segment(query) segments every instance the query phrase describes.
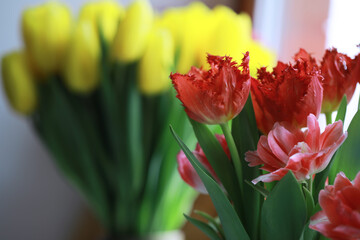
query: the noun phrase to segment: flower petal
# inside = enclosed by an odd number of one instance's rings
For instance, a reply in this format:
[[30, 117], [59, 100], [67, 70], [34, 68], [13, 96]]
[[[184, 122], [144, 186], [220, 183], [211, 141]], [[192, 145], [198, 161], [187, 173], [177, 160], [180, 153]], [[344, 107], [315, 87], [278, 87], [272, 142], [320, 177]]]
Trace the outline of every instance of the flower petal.
[[347, 134], [346, 132], [344, 135], [343, 130], [343, 124], [341, 120], [338, 121], [326, 126], [325, 131], [321, 134], [320, 139], [320, 148], [323, 149], [329, 147], [340, 140], [343, 140], [340, 144], [345, 140], [344, 137], [346, 138]]
[[268, 165], [275, 168], [280, 168], [285, 166], [286, 164], [280, 160], [273, 154], [269, 145], [268, 146], [268, 141], [266, 136], [261, 136], [258, 143], [257, 149], [257, 153], [258, 155], [262, 160], [265, 165]]
[[177, 156], [178, 168], [178, 172], [179, 172], [182, 179], [188, 184], [195, 189], [201, 193], [206, 194], [207, 194], [207, 191], [199, 176], [187, 158], [183, 151], [180, 151], [178, 155]]
[[313, 114], [310, 114], [307, 119], [307, 124], [308, 130], [305, 139], [305, 141], [307, 144], [312, 150], [313, 151], [319, 151], [320, 145], [319, 147], [320, 139], [320, 129], [319, 124], [316, 118]]
[[263, 164], [263, 162], [259, 156], [258, 157], [257, 151], [249, 151], [245, 153], [245, 161], [249, 162], [248, 166], [251, 167], [257, 166]]
[[301, 141], [303, 139], [298, 139], [298, 137], [280, 124], [279, 123], [275, 123], [274, 128], [270, 132], [268, 136], [268, 143], [271, 150], [273, 154], [285, 164], [286, 164], [289, 158], [288, 154], [297, 142]]
[[252, 79], [251, 93], [257, 124], [259, 128], [264, 134], [268, 133], [276, 122], [286, 122], [294, 127], [300, 128], [306, 126], [306, 120], [308, 115], [312, 113], [316, 116], [320, 114], [323, 91], [321, 84], [322, 77], [319, 71], [311, 70], [312, 64], [308, 58], [297, 57], [295, 65], [281, 63], [280, 61], [270, 74], [265, 68], [258, 69], [258, 80]]
[[346, 55], [336, 52], [338, 51], [334, 48], [330, 50], [326, 50], [323, 59], [321, 63], [321, 73], [324, 78], [323, 82], [324, 94], [322, 106], [322, 112], [326, 113], [329, 112], [335, 111], [338, 107], [344, 95], [348, 96], [347, 97], [347, 101], [350, 101], [355, 90], [357, 79], [351, 77], [353, 66], [351, 58]]
[[245, 53], [241, 71], [236, 62], [232, 61], [232, 58], [227, 56], [223, 57], [219, 56], [208, 55], [208, 61], [211, 67], [210, 71], [206, 71], [193, 67], [188, 74], [184, 75], [176, 73], [169, 75], [177, 92], [177, 96], [182, 103], [189, 117], [199, 122], [207, 124], [215, 124], [224, 123], [230, 120], [240, 113], [246, 103], [250, 90], [250, 78], [248, 65], [249, 59], [249, 54]]
[[354, 180], [353, 181], [354, 186], [359, 189], [360, 189], [360, 171], [356, 176]]
[[270, 173], [262, 175], [258, 177], [253, 180], [252, 181], [253, 184], [257, 184], [260, 181], [265, 182], [269, 182], [281, 180], [288, 172], [289, 170], [285, 168], [280, 168], [282, 169], [279, 169]]

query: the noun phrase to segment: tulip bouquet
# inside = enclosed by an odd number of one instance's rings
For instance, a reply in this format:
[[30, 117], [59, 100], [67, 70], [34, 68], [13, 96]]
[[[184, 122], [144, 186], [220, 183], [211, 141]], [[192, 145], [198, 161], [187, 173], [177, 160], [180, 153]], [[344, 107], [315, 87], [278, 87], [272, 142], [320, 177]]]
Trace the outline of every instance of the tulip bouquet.
[[[172, 127], [171, 131], [182, 150], [177, 155], [180, 174], [185, 182], [200, 192], [209, 194], [219, 216], [214, 218], [203, 212], [197, 212], [204, 221], [186, 216], [188, 220], [199, 228], [211, 239], [243, 239], [280, 240], [299, 239], [304, 240], [327, 239], [347, 240], [360, 239], [360, 154], [358, 145], [360, 141], [360, 110], [354, 117], [346, 133], [343, 127], [347, 104], [354, 92], [357, 83], [360, 79], [360, 54], [353, 59], [332, 49], [327, 50], [320, 64], [305, 50], [301, 48], [294, 58], [295, 64], [279, 62], [270, 72], [260, 67], [256, 78], [250, 77], [249, 64], [249, 53], [245, 53], [240, 65], [229, 56], [224, 57], [208, 55], [208, 62], [211, 67], [208, 71], [194, 67], [186, 74], [175, 73], [170, 76], [177, 94], [177, 98], [181, 101], [189, 118], [198, 141], [195, 150], [191, 152]], [[327, 126], [324, 131], [320, 130], [318, 119], [320, 112], [326, 113]], [[206, 125], [219, 124], [223, 134], [214, 135]], [[331, 117], [331, 112], [338, 110], [335, 122]]]
[[222, 5], [211, 10], [201, 3], [195, 3], [186, 7], [166, 10], [162, 15], [156, 15], [147, 1], [135, 1], [126, 9], [111, 0], [86, 4], [81, 10], [77, 20], [73, 19], [67, 7], [58, 2], [51, 2], [23, 11], [22, 28], [25, 50], [7, 54], [2, 61], [2, 72], [5, 91], [12, 107], [18, 112], [26, 116], [44, 144], [48, 148], [60, 170], [83, 194], [111, 238], [123, 239], [179, 229], [185, 220], [181, 213], [189, 211], [197, 194], [184, 183], [176, 172], [176, 155], [179, 148], [168, 130], [169, 122], [187, 144], [196, 143], [190, 132], [190, 124], [177, 101], [168, 76], [171, 71], [184, 71], [192, 65], [200, 66], [204, 61], [205, 51], [223, 54], [233, 53], [237, 57], [246, 48], [254, 50], [257, 61], [249, 63], [253, 67], [273, 64], [274, 55], [251, 38], [251, 20], [246, 14], [237, 14]]

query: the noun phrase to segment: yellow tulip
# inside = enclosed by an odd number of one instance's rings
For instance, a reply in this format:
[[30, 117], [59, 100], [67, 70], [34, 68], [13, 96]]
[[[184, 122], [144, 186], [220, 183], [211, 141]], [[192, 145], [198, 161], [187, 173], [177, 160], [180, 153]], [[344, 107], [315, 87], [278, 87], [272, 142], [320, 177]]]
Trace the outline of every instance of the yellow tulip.
[[249, 16], [245, 14], [240, 14], [238, 15], [230, 9], [224, 6], [216, 7], [214, 10], [211, 22], [213, 28], [208, 37], [209, 40], [204, 42], [200, 51], [200, 61], [202, 66], [207, 66], [206, 59], [206, 53], [223, 56], [226, 55], [233, 57], [234, 61], [240, 62], [243, 56], [252, 40], [251, 35], [251, 20]]
[[180, 44], [180, 38], [181, 40], [183, 33], [184, 35], [183, 22], [183, 17], [185, 13], [185, 8], [181, 8], [177, 7], [179, 8], [170, 8], [164, 11], [163, 14], [155, 19], [155, 23], [156, 27], [163, 28], [167, 29], [171, 34], [173, 39], [175, 48], [177, 48]]
[[2, 60], [2, 75], [5, 92], [11, 105], [13, 109], [22, 114], [30, 114], [35, 110], [37, 102], [36, 88], [34, 80], [29, 67], [26, 60], [25, 54], [22, 52], [14, 52], [6, 55]]
[[42, 5], [25, 10], [22, 17], [22, 29], [26, 50], [31, 66], [35, 71], [37, 73], [43, 77], [60, 70], [62, 66], [64, 58], [64, 53], [67, 47], [70, 35], [71, 25], [71, 15], [69, 10], [66, 6], [54, 1], [55, 2], [49, 2]]
[[174, 49], [173, 40], [171, 35], [169, 31], [164, 29], [154, 29], [151, 33], [149, 37], [149, 41], [144, 53], [139, 63], [139, 76], [138, 83], [140, 91], [145, 94], [150, 95], [159, 93], [168, 89], [170, 85], [170, 81], [169, 76], [174, 63]]
[[114, 40], [112, 52], [113, 58], [119, 61], [124, 62], [132, 62], [137, 60], [141, 57], [143, 53], [148, 40], [148, 37], [153, 24], [153, 12], [152, 8], [150, 4], [147, 0], [137, 0], [129, 6], [126, 12], [124, 19], [120, 23]]
[[123, 7], [119, 5], [114, 1], [109, 0], [107, 1], [102, 1], [89, 3], [83, 6], [80, 13], [80, 21], [91, 21], [93, 25], [94, 25], [96, 29], [100, 28], [103, 34], [105, 39], [108, 43], [112, 42], [115, 36], [118, 25], [121, 20], [125, 16], [125, 11]]
[[178, 36], [180, 38], [175, 42], [179, 42], [179, 53], [177, 65], [177, 71], [181, 73], [185, 73], [189, 71], [190, 67], [194, 65], [198, 67], [197, 55], [198, 49], [207, 41], [213, 41], [210, 39], [206, 39], [207, 34], [209, 27], [208, 22], [210, 14], [210, 10], [202, 3], [198, 2], [194, 2], [187, 7], [183, 13], [183, 16], [180, 22], [180, 32]]
[[75, 28], [72, 34], [72, 38], [70, 42], [63, 73], [65, 82], [69, 89], [79, 93], [88, 93], [95, 89], [99, 82], [99, 70], [101, 50], [100, 49], [100, 44], [96, 29], [90, 21], [80, 21]]
[[254, 41], [255, 42], [252, 42], [248, 48], [250, 59], [249, 64], [250, 72], [251, 76], [256, 77], [257, 73], [257, 69], [261, 68], [262, 67], [267, 67], [269, 71], [270, 70], [276, 65], [276, 57], [275, 53], [261, 45], [261, 44]]

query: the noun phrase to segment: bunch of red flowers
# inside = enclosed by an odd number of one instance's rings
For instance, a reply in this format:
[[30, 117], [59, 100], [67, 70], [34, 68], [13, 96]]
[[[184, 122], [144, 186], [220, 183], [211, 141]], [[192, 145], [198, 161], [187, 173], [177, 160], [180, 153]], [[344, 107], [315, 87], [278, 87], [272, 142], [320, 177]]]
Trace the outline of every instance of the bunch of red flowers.
[[[360, 239], [360, 176], [358, 175], [352, 184], [343, 173], [337, 175], [334, 186], [327, 186], [323, 191], [326, 177], [335, 178], [330, 172], [342, 171], [347, 172], [347, 168], [358, 171], [360, 166], [348, 166], [330, 169], [330, 163], [335, 163], [341, 154], [334, 155], [347, 137], [348, 133], [343, 131], [343, 116], [336, 122], [331, 122], [331, 113], [340, 108], [342, 113], [346, 106], [345, 95], [348, 103], [352, 97], [357, 83], [360, 79], [360, 56], [352, 59], [344, 54], [338, 53], [336, 49], [327, 50], [320, 65], [305, 50], [301, 49], [294, 57], [295, 64], [279, 62], [272, 72], [268, 72], [265, 67], [258, 70], [257, 80], [249, 75], [249, 53], [245, 54], [242, 62], [239, 66], [232, 58], [208, 55], [208, 61], [211, 67], [208, 71], [193, 67], [188, 74], [171, 74], [171, 79], [181, 101], [190, 119], [199, 142], [192, 154], [187, 148], [180, 144], [183, 150], [178, 155], [178, 170], [184, 181], [202, 193], [209, 193], [217, 207], [213, 189], [207, 184], [206, 176], [215, 180], [229, 200], [244, 228], [244, 238], [259, 239], [272, 239], [256, 232], [263, 232], [263, 226], [251, 226], [258, 223], [247, 220], [248, 209], [243, 205], [254, 204], [246, 202], [249, 185], [255, 193], [260, 193], [266, 197], [259, 200], [260, 204], [271, 204], [267, 196], [275, 195], [276, 186], [266, 183], [277, 181], [288, 181], [283, 178], [291, 172], [298, 185], [304, 188], [302, 194], [306, 200], [307, 216], [303, 224], [309, 224], [309, 220], [314, 211], [317, 200], [323, 209], [311, 219], [310, 228], [318, 231], [331, 239]], [[221, 220], [225, 218], [222, 212], [217, 208], [221, 224], [213, 233], [221, 239], [231, 239], [231, 230], [223, 231], [218, 229], [228, 229]], [[224, 135], [210, 136], [204, 124], [220, 124]], [[318, 119], [321, 112], [327, 115], [328, 124], [321, 134]], [[299, 231], [299, 237], [312, 230], [307, 229]], [[314, 205], [311, 209], [307, 203], [309, 196]], [[263, 221], [266, 217], [261, 213], [257, 221]], [[231, 175], [235, 175], [236, 182], [231, 182]], [[351, 133], [354, 139], [360, 133]], [[228, 127], [232, 119], [232, 130]], [[199, 171], [207, 174], [203, 178]], [[250, 181], [256, 185], [250, 186]], [[256, 127], [253, 122], [256, 118]], [[227, 177], [224, 169], [227, 169]]]

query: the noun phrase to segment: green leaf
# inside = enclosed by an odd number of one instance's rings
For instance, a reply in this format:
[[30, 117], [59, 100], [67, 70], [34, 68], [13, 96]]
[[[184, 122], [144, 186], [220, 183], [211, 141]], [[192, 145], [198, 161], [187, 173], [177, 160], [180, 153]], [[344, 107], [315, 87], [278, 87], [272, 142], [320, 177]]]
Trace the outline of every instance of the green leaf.
[[224, 234], [223, 230], [218, 221], [211, 216], [206, 213], [201, 211], [195, 210], [194, 212], [199, 215], [205, 219], [209, 221], [209, 223], [215, 227], [218, 233], [222, 236], [224, 236]]
[[330, 239], [322, 235], [320, 235], [319, 240], [330, 240]]
[[359, 162], [360, 150], [359, 146], [360, 138], [360, 111], [358, 111], [352, 120], [350, 125], [348, 129], [348, 136], [347, 138], [336, 154], [333, 161], [333, 165], [330, 171], [329, 181], [331, 185], [335, 178], [337, 173], [341, 171], [344, 172], [349, 179], [354, 179], [360, 168], [360, 160]]
[[345, 117], [347, 108], [347, 100], [346, 95], [344, 95], [340, 104], [340, 106], [338, 110], [338, 113], [337, 113], [335, 121], [342, 120], [344, 122]]
[[[314, 191], [313, 193], [315, 205], [318, 201], [318, 197], [320, 190], [324, 188], [326, 179], [328, 178], [330, 171], [330, 169], [333, 169], [332, 166], [334, 163], [334, 161], [338, 161], [340, 160], [335, 160], [337, 155], [339, 151], [335, 153], [330, 162], [328, 166], [321, 172], [315, 175], [314, 184]], [[346, 95], [344, 95], [341, 102], [335, 121], [342, 120], [343, 123], [345, 118], [347, 107], [347, 102]], [[336, 171], [335, 168], [333, 171]], [[332, 174], [336, 174], [336, 172], [335, 173]]]
[[198, 228], [204, 233], [212, 240], [221, 240], [221, 239], [214, 230], [214, 229], [207, 224], [201, 221], [190, 217], [185, 214], [184, 215], [189, 222], [190, 222]]
[[307, 188], [303, 187], [303, 191], [305, 196], [306, 205], [307, 209], [307, 218], [309, 219], [314, 213], [315, 205], [314, 200], [311, 193], [310, 192]]
[[179, 145], [182, 149], [192, 165], [200, 177], [206, 188], [209, 194], [216, 209], [223, 227], [224, 233], [227, 240], [236, 240], [240, 239], [245, 240], [250, 239], [245, 230], [236, 212], [231, 204], [220, 187], [215, 181], [208, 173], [204, 171], [204, 168], [195, 157], [192, 153], [177, 135], [171, 127], [170, 128], [172, 133]]
[[266, 198], [269, 194], [269, 191], [263, 187], [259, 184], [257, 184], [255, 185], [247, 180], [244, 181], [254, 190], [260, 194], [264, 197]]
[[314, 180], [313, 185], [314, 183], [313, 197], [315, 205], [318, 201], [318, 196], [320, 191], [324, 188], [326, 179], [327, 179], [332, 165], [333, 165], [333, 159], [335, 158], [336, 154], [332, 157], [332, 159], [328, 165], [324, 170], [319, 173], [316, 174]]
[[319, 233], [318, 232], [314, 230], [309, 228], [309, 225], [310, 221], [308, 221], [308, 222], [305, 226], [302, 234], [300, 238], [300, 240], [317, 240], [319, 236]]
[[127, 114], [126, 112], [127, 120], [127, 136], [129, 156], [131, 169], [132, 183], [132, 191], [138, 194], [139, 191], [141, 191], [141, 185], [143, 182], [145, 167], [142, 142], [142, 136], [143, 132], [142, 125], [141, 96], [136, 86], [136, 73], [137, 69], [136, 66], [131, 65], [129, 68], [129, 74], [126, 81], [129, 81], [128, 85]]
[[255, 116], [251, 99], [250, 94], [243, 109], [237, 117], [232, 120], [232, 134], [238, 147], [238, 149], [241, 154], [242, 159], [247, 151], [251, 151], [256, 150], [259, 137]]
[[[250, 94], [243, 109], [237, 117], [232, 120], [232, 134], [240, 156], [243, 173], [243, 179], [249, 182], [258, 177], [261, 173], [258, 167], [249, 167], [247, 162], [245, 160], [245, 152], [256, 150], [259, 137], [259, 132], [256, 123], [256, 121]], [[243, 184], [244, 197], [242, 195], [243, 203], [247, 203], [251, 202], [253, 204], [248, 204], [243, 210], [242, 220], [252, 239], [257, 239], [259, 232], [259, 225], [260, 209], [263, 198], [254, 190], [254, 187], [258, 191], [265, 188], [261, 188], [262, 182], [257, 185], [249, 184]], [[263, 195], [266, 192], [262, 191]]]
[[264, 202], [261, 214], [261, 239], [266, 240], [280, 240], [299, 239], [302, 233], [306, 220], [306, 203], [298, 182], [292, 172], [290, 171], [274, 188], [270, 193], [268, 197]]
[[236, 210], [239, 212], [241, 211], [241, 202], [242, 204], [239, 187], [237, 183], [237, 178], [233, 167], [221, 145], [211, 131], [207, 127], [206, 125], [202, 124], [190, 119], [192, 125], [196, 136], [198, 140], [200, 145], [204, 152], [210, 164], [219, 178], [235, 205]]
[[[81, 121], [81, 112], [76, 109], [71, 95], [63, 85], [59, 78], [53, 77], [41, 88], [48, 92], [43, 92], [44, 102], [40, 108], [41, 114], [40, 124], [44, 123], [44, 133], [46, 137], [45, 141], [49, 140], [52, 146], [52, 150], [60, 167], [64, 170], [67, 164], [63, 161], [73, 161], [72, 166], [68, 165], [67, 171], [75, 166], [77, 171], [72, 175], [77, 175], [84, 179], [84, 185], [87, 198], [104, 225], [110, 228], [110, 212], [108, 204], [107, 194], [104, 180], [97, 169], [98, 165], [93, 154], [94, 150], [90, 145], [86, 133], [85, 127]], [[68, 176], [69, 173], [64, 173]], [[75, 169], [69, 170], [74, 171]]]

